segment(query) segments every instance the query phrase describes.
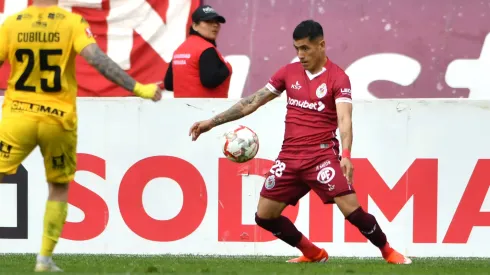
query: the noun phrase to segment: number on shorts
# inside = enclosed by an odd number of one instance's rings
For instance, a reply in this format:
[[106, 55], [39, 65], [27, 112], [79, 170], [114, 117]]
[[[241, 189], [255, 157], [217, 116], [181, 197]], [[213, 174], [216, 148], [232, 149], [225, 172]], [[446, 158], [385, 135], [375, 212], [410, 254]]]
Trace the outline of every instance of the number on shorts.
[[286, 165], [285, 163], [280, 161], [281, 160], [276, 160], [275, 164], [271, 167], [270, 172], [272, 174], [276, 176], [277, 177], [281, 177], [283, 175], [283, 171], [286, 169]]
[[[43, 71], [54, 72], [53, 86], [51, 88], [48, 84], [48, 79], [42, 78], [40, 85], [42, 91], [47, 92], [59, 92], [62, 90], [61, 79], [61, 67], [56, 65], [50, 65], [48, 61], [50, 56], [58, 56], [62, 55], [62, 49], [57, 49], [55, 50], [40, 50], [39, 54], [40, 60], [40, 70]], [[35, 60], [35, 55], [32, 49], [18, 49], [15, 53], [18, 62], [24, 62], [24, 57], [27, 57], [27, 65], [25, 70], [19, 78], [15, 85], [15, 89], [18, 91], [31, 92], [36, 92], [36, 86], [27, 86], [26, 83], [30, 76], [34, 68]]]

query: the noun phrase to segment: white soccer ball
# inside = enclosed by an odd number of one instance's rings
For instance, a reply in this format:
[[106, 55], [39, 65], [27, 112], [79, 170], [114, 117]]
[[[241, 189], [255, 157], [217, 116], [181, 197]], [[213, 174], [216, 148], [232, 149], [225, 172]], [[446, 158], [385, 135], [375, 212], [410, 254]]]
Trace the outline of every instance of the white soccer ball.
[[252, 130], [246, 126], [238, 125], [227, 131], [223, 136], [223, 152], [226, 157], [230, 160], [234, 162], [241, 163], [247, 162], [255, 157], [258, 151], [259, 147], [259, 140], [257, 134]]

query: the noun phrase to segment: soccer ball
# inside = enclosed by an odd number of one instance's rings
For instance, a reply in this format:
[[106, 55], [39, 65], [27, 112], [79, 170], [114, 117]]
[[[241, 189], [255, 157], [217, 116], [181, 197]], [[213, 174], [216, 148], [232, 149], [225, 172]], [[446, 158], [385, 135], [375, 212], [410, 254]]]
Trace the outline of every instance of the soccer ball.
[[258, 151], [259, 147], [259, 140], [257, 134], [252, 130], [246, 126], [238, 125], [224, 133], [223, 138], [223, 152], [226, 157], [230, 160], [234, 162], [241, 163], [247, 162], [255, 157]]

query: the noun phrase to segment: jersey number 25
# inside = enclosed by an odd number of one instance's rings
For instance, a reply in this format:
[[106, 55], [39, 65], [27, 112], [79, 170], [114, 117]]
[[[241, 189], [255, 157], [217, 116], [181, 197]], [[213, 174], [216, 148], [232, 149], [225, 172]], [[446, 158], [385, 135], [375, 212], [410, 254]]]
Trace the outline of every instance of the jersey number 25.
[[[42, 91], [47, 92], [59, 92], [62, 90], [61, 79], [61, 67], [54, 65], [50, 65], [48, 61], [50, 56], [58, 56], [62, 55], [62, 49], [55, 49], [53, 50], [40, 50], [39, 54], [40, 62], [40, 70], [45, 71], [54, 72], [53, 86], [52, 87], [48, 85], [48, 79], [41, 78], [40, 85]], [[27, 86], [26, 83], [30, 76], [33, 71], [35, 62], [35, 55], [32, 49], [18, 49], [15, 53], [18, 62], [24, 62], [24, 58], [27, 57], [27, 65], [24, 72], [19, 78], [15, 85], [15, 89], [18, 91], [32, 92], [36, 92], [36, 86]]]

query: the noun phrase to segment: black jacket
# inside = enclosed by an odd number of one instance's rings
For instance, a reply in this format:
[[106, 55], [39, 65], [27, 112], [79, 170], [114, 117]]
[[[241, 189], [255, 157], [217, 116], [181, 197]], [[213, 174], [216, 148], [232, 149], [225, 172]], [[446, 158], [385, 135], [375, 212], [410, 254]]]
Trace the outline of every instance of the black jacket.
[[[199, 59], [200, 72], [200, 80], [202, 85], [207, 88], [215, 88], [222, 84], [226, 80], [230, 74], [230, 71], [226, 65], [219, 57], [217, 52], [215, 48], [211, 48], [204, 50]], [[170, 62], [164, 80], [165, 89], [173, 92], [173, 77], [172, 62]], [[191, 26], [190, 35], [197, 35], [202, 37], [199, 33], [194, 31]], [[205, 39], [209, 42], [216, 46], [215, 41], [210, 40], [203, 37]]]

